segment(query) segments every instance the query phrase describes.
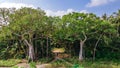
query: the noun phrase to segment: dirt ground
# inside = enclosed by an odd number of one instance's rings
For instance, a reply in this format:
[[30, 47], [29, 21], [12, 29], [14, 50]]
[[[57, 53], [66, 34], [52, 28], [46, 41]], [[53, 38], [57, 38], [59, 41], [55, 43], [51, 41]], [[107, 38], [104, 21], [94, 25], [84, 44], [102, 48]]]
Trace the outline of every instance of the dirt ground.
[[[43, 64], [39, 65], [36, 65], [37, 68], [52, 68], [52, 65], [50, 64]], [[30, 68], [29, 65], [30, 64], [25, 63], [22, 63], [15, 65], [19, 67]]]

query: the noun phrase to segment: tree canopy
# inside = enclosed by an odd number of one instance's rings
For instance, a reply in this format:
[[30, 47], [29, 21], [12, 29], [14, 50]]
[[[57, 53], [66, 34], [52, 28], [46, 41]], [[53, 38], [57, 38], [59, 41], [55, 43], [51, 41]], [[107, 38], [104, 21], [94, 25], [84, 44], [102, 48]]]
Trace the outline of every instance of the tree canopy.
[[[108, 17], [105, 13], [102, 17], [99, 17], [92, 13], [82, 13], [74, 12], [64, 15], [62, 18], [58, 17], [54, 17], [46, 16], [45, 12], [43, 10], [39, 9], [28, 8], [14, 9], [2, 9], [1, 7], [0, 11], [0, 15], [1, 15], [0, 19], [0, 23], [8, 23], [5, 25], [1, 24], [0, 31], [0, 51], [1, 49], [0, 55], [1, 53], [0, 58], [8, 58], [6, 55], [6, 54], [12, 57], [17, 58], [27, 58], [31, 61], [35, 61], [34, 60], [39, 58], [48, 57], [52, 56], [52, 49], [55, 48], [65, 48], [65, 52], [70, 54], [74, 56], [79, 56], [79, 60], [81, 61], [84, 60], [84, 57], [93, 58], [93, 59], [98, 58], [100, 58], [100, 55], [102, 55], [102, 58], [112, 56], [114, 53], [116, 60], [120, 54], [120, 45], [119, 47], [120, 41], [120, 11], [117, 12], [109, 16]], [[77, 50], [76, 48], [77, 46]]]

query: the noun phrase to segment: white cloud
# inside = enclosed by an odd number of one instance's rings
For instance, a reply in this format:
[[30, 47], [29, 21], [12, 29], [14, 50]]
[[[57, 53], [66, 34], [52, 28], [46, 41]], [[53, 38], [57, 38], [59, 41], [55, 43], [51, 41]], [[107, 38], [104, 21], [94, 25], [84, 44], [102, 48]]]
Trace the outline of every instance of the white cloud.
[[60, 10], [56, 11], [49, 10], [45, 10], [47, 16], [58, 16], [62, 17], [63, 15], [68, 14], [74, 12], [87, 13], [89, 12], [86, 10], [82, 10], [80, 11], [72, 9], [69, 9], [65, 11]]
[[90, 3], [87, 4], [86, 7], [91, 7], [103, 5], [111, 2], [114, 2], [116, 0], [91, 0]]
[[[74, 12], [87, 13], [89, 12], [86, 10], [82, 10], [80, 11], [72, 9], [67, 9], [66, 11], [60, 10], [56, 11], [48, 10], [43, 10], [45, 11], [47, 16], [60, 16], [61, 17], [66, 14]], [[18, 9], [22, 7], [30, 7], [35, 8], [35, 6], [30, 4], [19, 3], [15, 3], [5, 2], [4, 3], [0, 3], [0, 8], [14, 8]]]
[[32, 5], [21, 3], [12, 3], [6, 2], [4, 3], [0, 3], [0, 8], [14, 8], [18, 9], [22, 7], [29, 7], [36, 8]]
[[80, 13], [90, 13], [86, 10], [81, 10]]

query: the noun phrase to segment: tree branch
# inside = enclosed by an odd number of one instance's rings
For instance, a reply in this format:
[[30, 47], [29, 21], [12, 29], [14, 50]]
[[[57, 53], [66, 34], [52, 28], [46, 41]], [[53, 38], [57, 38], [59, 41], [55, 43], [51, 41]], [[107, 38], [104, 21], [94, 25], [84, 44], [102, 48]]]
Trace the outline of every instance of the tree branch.
[[83, 42], [85, 42], [87, 40], [87, 36], [86, 36], [85, 32], [83, 32], [84, 38]]
[[25, 43], [29, 46], [31, 46], [31, 44], [29, 44], [29, 42], [25, 39], [23, 40], [24, 42]]

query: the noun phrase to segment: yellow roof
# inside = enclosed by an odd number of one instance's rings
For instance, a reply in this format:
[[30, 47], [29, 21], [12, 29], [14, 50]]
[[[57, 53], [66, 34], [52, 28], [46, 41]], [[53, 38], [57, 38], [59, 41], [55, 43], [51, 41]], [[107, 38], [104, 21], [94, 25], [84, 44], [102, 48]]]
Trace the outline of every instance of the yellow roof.
[[65, 52], [65, 49], [63, 48], [55, 48], [51, 51], [54, 53], [61, 53]]

